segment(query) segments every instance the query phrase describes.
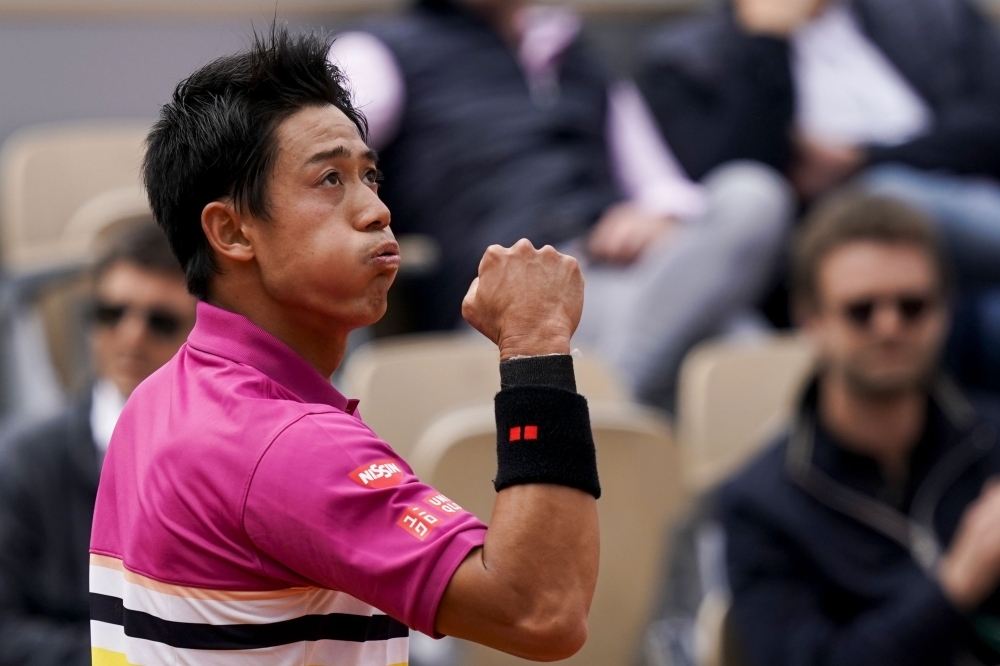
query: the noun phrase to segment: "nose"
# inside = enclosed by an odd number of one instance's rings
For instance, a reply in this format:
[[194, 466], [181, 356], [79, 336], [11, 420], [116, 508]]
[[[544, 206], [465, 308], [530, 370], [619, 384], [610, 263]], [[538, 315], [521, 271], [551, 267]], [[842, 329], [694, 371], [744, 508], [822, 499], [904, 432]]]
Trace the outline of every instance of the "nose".
[[129, 312], [122, 320], [116, 329], [116, 336], [119, 343], [123, 348], [129, 351], [135, 351], [143, 342], [147, 334], [147, 328], [146, 323], [142, 314], [135, 312]]
[[356, 206], [355, 226], [358, 230], [371, 231], [379, 231], [389, 226], [391, 219], [391, 214], [388, 208], [375, 191], [366, 186], [359, 186], [358, 190]]
[[892, 337], [899, 334], [903, 327], [903, 322], [900, 314], [898, 308], [890, 304], [883, 304], [878, 306], [873, 314], [872, 329], [875, 334], [881, 337]]

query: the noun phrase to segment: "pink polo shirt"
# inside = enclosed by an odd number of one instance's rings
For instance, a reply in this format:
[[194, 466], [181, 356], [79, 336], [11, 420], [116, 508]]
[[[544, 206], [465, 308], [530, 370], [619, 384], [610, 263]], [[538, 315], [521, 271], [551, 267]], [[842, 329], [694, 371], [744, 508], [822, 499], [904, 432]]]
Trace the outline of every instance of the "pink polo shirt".
[[379, 666], [407, 663], [407, 626], [432, 634], [436, 612], [447, 583], [469, 552], [484, 543], [485, 525], [432, 488], [419, 482], [405, 463], [364, 424], [350, 401], [291, 349], [242, 316], [200, 302], [196, 327], [176, 356], [135, 390], [118, 422], [104, 464], [94, 517], [91, 553], [92, 646], [95, 665], [212, 664], [354, 665]]

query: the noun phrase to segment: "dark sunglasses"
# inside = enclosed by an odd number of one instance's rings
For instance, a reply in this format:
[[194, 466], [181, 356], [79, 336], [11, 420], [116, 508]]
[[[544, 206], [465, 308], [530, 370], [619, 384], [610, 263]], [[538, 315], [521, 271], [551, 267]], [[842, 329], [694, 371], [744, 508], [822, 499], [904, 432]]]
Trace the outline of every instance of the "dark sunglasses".
[[95, 324], [108, 328], [116, 328], [129, 312], [134, 310], [143, 317], [147, 328], [151, 334], [161, 338], [167, 339], [175, 337], [181, 330], [185, 322], [185, 318], [171, 311], [160, 308], [145, 309], [123, 304], [115, 304], [98, 302], [93, 305], [92, 317]]
[[893, 297], [865, 298], [850, 302], [843, 306], [843, 312], [846, 319], [858, 328], [863, 329], [869, 327], [876, 311], [882, 305], [894, 306], [902, 322], [909, 325], [916, 324], [938, 305], [939, 299], [935, 296], [915, 294], [904, 294]]

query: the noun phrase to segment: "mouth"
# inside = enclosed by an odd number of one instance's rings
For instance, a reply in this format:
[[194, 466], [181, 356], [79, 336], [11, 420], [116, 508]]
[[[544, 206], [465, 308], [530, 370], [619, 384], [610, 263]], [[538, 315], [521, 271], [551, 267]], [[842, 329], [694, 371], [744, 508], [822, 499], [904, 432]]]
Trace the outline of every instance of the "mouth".
[[376, 247], [371, 256], [371, 262], [381, 267], [387, 267], [398, 268], [401, 262], [401, 258], [398, 243], [394, 241], [386, 241]]

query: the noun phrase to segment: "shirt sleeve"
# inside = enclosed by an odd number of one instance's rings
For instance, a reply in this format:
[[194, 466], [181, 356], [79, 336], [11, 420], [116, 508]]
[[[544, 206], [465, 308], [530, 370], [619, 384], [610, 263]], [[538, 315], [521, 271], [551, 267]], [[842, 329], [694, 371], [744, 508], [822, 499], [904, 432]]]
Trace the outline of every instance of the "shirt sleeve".
[[347, 593], [423, 633], [434, 635], [434, 620], [446, 586], [462, 561], [484, 542], [486, 527], [478, 519], [415, 477], [409, 467], [356, 417], [341, 413], [323, 413], [303, 417], [280, 434], [262, 456], [250, 481], [242, 515], [247, 536], [265, 555], [317, 585]]
[[394, 55], [384, 43], [373, 35], [363, 32], [348, 32], [341, 35], [334, 41], [328, 56], [330, 62], [337, 66], [348, 80], [353, 103], [364, 115], [368, 123], [369, 133], [369, 142], [374, 149], [381, 150], [395, 138], [405, 109], [405, 80]]
[[648, 107], [633, 82], [619, 82], [610, 88], [607, 134], [614, 172], [622, 190], [629, 198], [652, 212], [684, 219], [698, 218], [706, 212], [707, 202], [702, 188], [688, 178], [665, 142]]

